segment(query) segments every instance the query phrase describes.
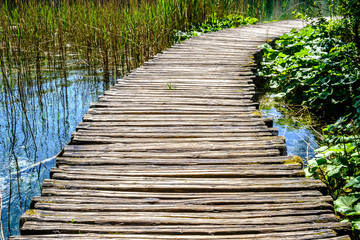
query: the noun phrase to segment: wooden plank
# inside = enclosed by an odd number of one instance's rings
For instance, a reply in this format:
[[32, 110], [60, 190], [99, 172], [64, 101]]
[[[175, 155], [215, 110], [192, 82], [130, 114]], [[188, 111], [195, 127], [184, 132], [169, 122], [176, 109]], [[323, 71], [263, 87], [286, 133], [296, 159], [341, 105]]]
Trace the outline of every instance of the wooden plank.
[[175, 153], [169, 152], [148, 152], [145, 154], [142, 152], [110, 152], [98, 151], [86, 152], [88, 151], [80, 152], [81, 151], [73, 152], [64, 152], [61, 156], [68, 157], [80, 158], [97, 157], [105, 157], [128, 158], [144, 158], [148, 159], [152, 158], [163, 159], [170, 159], [168, 158], [177, 159], [183, 159], [204, 158], [221, 159], [230, 158], [265, 157], [278, 156], [280, 153], [280, 151], [276, 149], [268, 149], [270, 150], [247, 151], [239, 151], [235, 152], [223, 151], [210, 151], [188, 152]]
[[324, 209], [334, 209], [331, 204], [324, 202], [293, 203], [263, 204], [241, 204], [207, 205], [203, 205], [194, 203], [190, 204], [153, 204], [157, 202], [155, 201], [148, 200], [148, 203], [122, 204], [90, 204], [82, 203], [84, 204], [50, 203], [43, 203], [41, 202], [35, 203], [34, 207], [37, 210], [43, 210], [54, 211], [54, 215], [58, 211], [90, 212], [90, 211], [97, 212], [124, 212], [129, 211], [156, 212], [200, 212], [206, 215], [207, 212], [232, 212], [255, 211], [265, 211], [288, 210], [294, 211]]
[[162, 239], [170, 239], [185, 240], [192, 239], [196, 240], [219, 239], [256, 239], [277, 240], [281, 239], [288, 240], [311, 240], [316, 239], [339, 240], [350, 240], [350, 236], [337, 236], [336, 232], [332, 230], [328, 229], [322, 230], [309, 230], [305, 232], [300, 232], [296, 231], [290, 232], [283, 232], [260, 234], [245, 234], [237, 235], [239, 234], [223, 235], [183, 235], [185, 234], [177, 235], [164, 235], [153, 234], [149, 235], [139, 234], [107, 234], [81, 234], [73, 235], [69, 234], [43, 235], [34, 235], [30, 237], [22, 236], [17, 236], [11, 239], [25, 240], [34, 239], [50, 240], [51, 239], [73, 239], [73, 238], [85, 240], [100, 239], [126, 239], [139, 240]]
[[[67, 204], [143, 204], [147, 203], [158, 204], [188, 204], [209, 205], [215, 204], [219, 205], [230, 204], [252, 204], [277, 203], [275, 204], [286, 203], [311, 202], [315, 203], [326, 202], [331, 203], [332, 199], [328, 196], [307, 197], [287, 196], [284, 194], [274, 194], [268, 193], [268, 197], [261, 193], [253, 193], [253, 196], [246, 195], [243, 193], [229, 194], [223, 197], [203, 194], [199, 194], [192, 196], [184, 194], [180, 199], [161, 198], [159, 194], [155, 194], [151, 195], [140, 192], [136, 195], [132, 194], [133, 197], [126, 197], [126, 192], [120, 196], [113, 196], [114, 192], [112, 192], [108, 195], [92, 196], [73, 196], [63, 195], [35, 197], [32, 201], [32, 205], [39, 203], [49, 203], [54, 204], [58, 203]], [[288, 210], [277, 210], [265, 211], [265, 213], [260, 213], [269, 216], [273, 213], [288, 215], [310, 214], [311, 211], [305, 210], [299, 210], [295, 212], [294, 210]], [[333, 211], [330, 209], [322, 210], [318, 212], [329, 213]], [[250, 210], [249, 215], [256, 216], [257, 212], [251, 211]], [[149, 195], [152, 196], [156, 195], [160, 198], [148, 197]], [[246, 211], [242, 211], [242, 213], [246, 213]], [[320, 209], [316, 209], [317, 212]]]
[[[88, 198], [92, 197], [102, 199], [100, 198], [137, 199], [145, 198], [143, 202], [156, 203], [162, 199], [167, 200], [186, 200], [186, 202], [196, 199], [192, 203], [200, 203], [197, 200], [205, 198], [212, 198], [219, 199], [217, 198], [231, 199], [235, 198], [239, 199], [241, 198], [248, 202], [242, 202], [245, 203], [290, 203], [287, 201], [283, 202], [282, 199], [294, 199], [290, 201], [291, 202], [301, 203], [306, 201], [301, 201], [302, 198], [312, 200], [309, 202], [314, 202], [322, 201], [331, 202], [331, 197], [322, 195], [319, 191], [313, 190], [308, 190], [276, 192], [269, 191], [261, 192], [214, 192], [210, 193], [202, 192], [193, 192], [189, 193], [183, 192], [161, 192], [127, 191], [119, 191], [117, 192], [104, 190], [82, 189], [55, 189], [44, 186], [42, 193], [45, 196], [65, 196], [73, 198], [81, 196]], [[41, 199], [35, 198], [38, 202]]]
[[[211, 170], [195, 171], [196, 170], [188, 171], [179, 171], [175, 172], [169, 171], [147, 171], [140, 168], [137, 170], [122, 172], [123, 171], [115, 172], [102, 172], [80, 171], [72, 171], [60, 172], [56, 170], [52, 171], [52, 175], [51, 175], [53, 179], [98, 179], [102, 178], [105, 182], [108, 179], [115, 179], [110, 177], [111, 176], [121, 177], [126, 176], [133, 176], [156, 177], [191, 177], [195, 178], [212, 177], [219, 177], [228, 178], [233, 177], [256, 178], [265, 177], [269, 178], [282, 177], [293, 177], [306, 176], [302, 170], [267, 170], [263, 172], [259, 172], [259, 170], [243, 170], [242, 172], [230, 171], [223, 170], [223, 171], [218, 170], [218, 171]], [[79, 174], [82, 174], [80, 178]]]
[[130, 177], [124, 176], [120, 178], [110, 176], [106, 177], [93, 175], [86, 175], [86, 176], [63, 174], [61, 179], [51, 180], [46, 180], [43, 182], [43, 186], [69, 189], [74, 188], [106, 190], [118, 191], [129, 190], [167, 191], [235, 191], [239, 192], [250, 191], [273, 191], [296, 190], [304, 190], [308, 189], [317, 190], [323, 190], [327, 187], [322, 182], [309, 179], [297, 178], [268, 178], [259, 180], [255, 178], [223, 178], [219, 180], [211, 178], [184, 178], [180, 177], [176, 178], [160, 177]]
[[260, 141], [250, 144], [241, 143], [235, 142], [204, 142], [206, 141], [194, 144], [192, 143], [174, 143], [170, 144], [166, 143], [143, 143], [139, 144], [135, 143], [129, 144], [118, 143], [110, 144], [97, 144], [93, 145], [89, 144], [83, 145], [68, 145], [63, 149], [68, 152], [85, 151], [89, 152], [93, 151], [116, 152], [153, 152], [157, 151], [162, 152], [177, 152], [200, 151], [216, 151], [231, 150], [235, 151], [256, 150], [273, 149], [274, 145], [269, 141]]
[[266, 121], [263, 119], [259, 118], [260, 112], [254, 111], [255, 112], [246, 113], [230, 114], [224, 113], [220, 115], [218, 114], [205, 115], [196, 113], [192, 114], [181, 115], [173, 114], [158, 114], [154, 115], [144, 114], [139, 114], [135, 115], [131, 114], [113, 114], [109, 116], [105, 114], [101, 115], [87, 114], [84, 115], [84, 118], [91, 120], [92, 119], [97, 120], [104, 122], [106, 118], [113, 117], [114, 121], [146, 121], [155, 120], [160, 122], [163, 121], [168, 121], [170, 120], [183, 122], [184, 121], [200, 121], [215, 122], [219, 122], [220, 126], [224, 122], [249, 122], [254, 121], [252, 122]]
[[337, 218], [332, 213], [324, 214], [320, 211], [312, 211], [313, 215], [305, 214], [307, 215], [283, 216], [277, 216], [276, 211], [271, 217], [267, 217], [269, 213], [262, 213], [259, 211], [253, 215], [250, 213], [244, 213], [238, 214], [234, 213], [230, 214], [223, 213], [217, 214], [208, 214], [176, 213], [146, 212], [145, 214], [137, 213], [129, 213], [125, 212], [117, 213], [109, 213], [89, 212], [85, 213], [79, 212], [56, 212], [56, 214], [50, 211], [30, 210], [22, 216], [22, 222], [48, 222], [67, 223], [108, 225], [192, 225], [198, 225], [205, 224], [217, 226], [218, 225], [262, 225], [273, 224], [280, 225], [308, 223], [313, 223], [314, 221], [329, 222], [337, 222]]
[[22, 234], [30, 233], [35, 234], [42, 233], [42, 234], [65, 233], [90, 233], [103, 233], [142, 234], [157, 234], [162, 233], [185, 234], [231, 234], [229, 233], [237, 234], [262, 233], [281, 232], [285, 232], [289, 231], [289, 227], [298, 231], [303, 231], [327, 229], [343, 230], [349, 227], [349, 223], [330, 222], [322, 223], [306, 223], [286, 225], [266, 225], [255, 227], [251, 225], [219, 225], [215, 226], [211, 225], [198, 225], [194, 226], [184, 225], [148, 226], [132, 226], [110, 225], [80, 224], [75, 223], [71, 224], [67, 224], [52, 222], [48, 223], [44, 222], [34, 222], [30, 221], [25, 223], [22, 227]]
[[87, 157], [83, 156], [77, 157], [70, 156], [70, 157], [62, 156], [57, 158], [57, 164], [94, 166], [101, 165], [127, 165], [131, 164], [144, 165], [198, 165], [208, 165], [212, 166], [221, 165], [249, 165], [262, 164], [266, 165], [273, 164], [282, 164], [284, 163], [288, 165], [291, 164], [301, 165], [297, 159], [293, 157], [286, 156], [282, 157], [278, 156], [272, 157], [253, 157], [231, 158], [204, 158], [182, 159], [180, 162], [178, 159], [170, 158], [129, 158], [107, 157], [103, 156], [91, 157]]

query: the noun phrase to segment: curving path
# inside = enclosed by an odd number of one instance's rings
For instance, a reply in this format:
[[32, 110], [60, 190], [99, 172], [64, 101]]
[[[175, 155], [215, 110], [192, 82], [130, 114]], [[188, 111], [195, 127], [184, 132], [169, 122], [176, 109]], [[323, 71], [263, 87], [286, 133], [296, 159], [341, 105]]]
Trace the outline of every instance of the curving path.
[[305, 178], [298, 158], [286, 156], [286, 150], [283, 138], [277, 136], [271, 120], [262, 118], [257, 110], [258, 104], [252, 101], [255, 91], [252, 71], [255, 67], [253, 55], [257, 50], [257, 46], [295, 28], [301, 28], [304, 24], [299, 21], [282, 21], [219, 31], [188, 40], [167, 50], [131, 73], [106, 92], [84, 117], [73, 136], [72, 142], [64, 148], [62, 155], [57, 158], [57, 167], [51, 170], [51, 179], [44, 180], [42, 196], [33, 199], [31, 209], [23, 215], [20, 223], [22, 235], [12, 239], [204, 239], [323, 239], [348, 240], [349, 224], [339, 223], [333, 212], [331, 197], [323, 195], [326, 186], [319, 181]]

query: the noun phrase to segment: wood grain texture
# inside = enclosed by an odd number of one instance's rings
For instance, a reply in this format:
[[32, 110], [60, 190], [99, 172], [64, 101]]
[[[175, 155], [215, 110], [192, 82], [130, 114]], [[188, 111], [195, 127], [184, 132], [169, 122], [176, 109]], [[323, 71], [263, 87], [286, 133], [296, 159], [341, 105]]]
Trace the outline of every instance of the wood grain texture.
[[326, 192], [325, 184], [318, 180], [305, 178], [301, 161], [298, 157], [286, 156], [286, 146], [284, 137], [278, 136], [271, 119], [262, 118], [258, 108], [259, 104], [253, 101], [255, 90], [253, 71], [256, 67], [253, 54], [258, 50], [257, 46], [294, 28], [301, 28], [304, 24], [300, 21], [282, 21], [224, 30], [187, 40], [166, 50], [130, 73], [99, 97], [99, 101], [91, 104], [91, 108], [72, 135], [72, 140], [57, 159], [57, 166], [51, 170], [51, 178], [44, 181], [41, 196], [32, 199], [31, 208], [22, 217], [20, 223], [22, 236], [11, 237], [18, 240], [39, 239], [130, 239], [134, 240], [159, 239], [261, 239], [310, 240], [315, 239], [349, 240], [350, 227], [348, 223], [340, 223], [334, 214], [331, 197], [322, 194]]

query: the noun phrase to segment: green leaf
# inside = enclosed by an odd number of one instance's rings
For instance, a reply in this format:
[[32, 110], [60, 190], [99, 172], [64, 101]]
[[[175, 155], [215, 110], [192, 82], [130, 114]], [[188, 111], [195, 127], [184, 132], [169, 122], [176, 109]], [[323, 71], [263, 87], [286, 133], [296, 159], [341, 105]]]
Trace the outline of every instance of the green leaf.
[[296, 58], [297, 57], [303, 57], [308, 55], [309, 54], [309, 50], [307, 49], [302, 49], [302, 50], [294, 54]]
[[352, 225], [354, 229], [360, 230], [360, 220], [356, 220], [358, 221], [352, 221]]
[[323, 146], [315, 150], [315, 152], [322, 152], [327, 150], [329, 148], [327, 146]]
[[333, 153], [334, 155], [335, 151], [330, 150], [325, 152], [325, 157], [330, 157]]
[[344, 165], [336, 166], [332, 165], [328, 165], [327, 168], [327, 175], [330, 177], [339, 173], [342, 167], [344, 167]]
[[319, 166], [323, 165], [327, 163], [327, 160], [324, 158], [318, 158], [320, 159], [316, 159], [316, 162], [318, 166]]
[[337, 199], [334, 201], [334, 205], [335, 209], [337, 212], [346, 214], [349, 213], [354, 212], [355, 210], [352, 206], [352, 204], [356, 202], [359, 198], [360, 196], [359, 196], [360, 194], [350, 194], [352, 195], [345, 196], [341, 196]]
[[358, 177], [357, 177], [348, 182], [345, 186], [346, 187], [351, 187], [360, 188], [360, 176]]

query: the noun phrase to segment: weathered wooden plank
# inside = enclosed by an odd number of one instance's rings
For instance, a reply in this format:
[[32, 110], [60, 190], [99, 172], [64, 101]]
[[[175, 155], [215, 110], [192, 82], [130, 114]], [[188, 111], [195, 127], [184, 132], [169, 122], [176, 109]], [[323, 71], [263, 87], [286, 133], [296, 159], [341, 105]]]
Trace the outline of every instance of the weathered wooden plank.
[[34, 235], [30, 237], [22, 236], [17, 236], [11, 239], [25, 240], [34, 239], [50, 240], [51, 239], [72, 239], [74, 238], [83, 240], [102, 239], [128, 239], [137, 240], [170, 239], [185, 240], [192, 239], [196, 240], [219, 239], [256, 239], [277, 240], [281, 239], [286, 240], [310, 240], [317, 239], [340, 240], [350, 240], [350, 236], [337, 236], [336, 232], [332, 230], [328, 229], [322, 230], [308, 230], [304, 232], [293, 231], [291, 232], [281, 232], [261, 234], [245, 234], [237, 235], [239, 234], [223, 235], [187, 235], [183, 234], [179, 235], [168, 235], [164, 234], [160, 235], [156, 234], [147, 235], [141, 234], [107, 234], [81, 234], [73, 235], [69, 234], [43, 235]]
[[246, 113], [230, 114], [224, 113], [220, 115], [216, 114], [207, 115], [195, 113], [193, 114], [180, 115], [174, 114], [155, 114], [157, 115], [141, 114], [134, 115], [132, 114], [112, 114], [111, 116], [103, 115], [85, 114], [83, 118], [92, 119], [97, 119], [101, 120], [103, 118], [108, 118], [112, 116], [118, 121], [122, 120], [123, 121], [133, 121], [137, 120], [146, 121], [152, 120], [163, 121], [170, 121], [168, 120], [178, 121], [182, 122], [187, 120], [198, 121], [219, 122], [220, 124], [225, 121], [238, 122], [247, 122], [251, 121], [256, 122], [267, 121], [264, 119], [259, 118], [260, 112], [254, 111], [255, 112]]
[[[110, 225], [80, 224], [75, 223], [71, 224], [67, 224], [52, 222], [48, 223], [44, 222], [34, 222], [26, 222], [22, 227], [22, 234], [30, 233], [35, 234], [40, 233], [44, 234], [63, 233], [87, 233], [112, 233], [133, 234], [137, 233], [142, 234], [159, 233], [188, 234], [228, 234], [232, 233], [236, 234], [243, 233], [243, 234], [256, 233], [286, 232], [289, 231], [289, 225], [266, 225], [255, 227], [251, 225], [219, 225], [215, 226], [211, 225], [198, 225], [194, 226], [184, 225], [146, 226], [132, 226]], [[292, 229], [297, 229], [297, 231], [304, 231], [326, 229], [344, 230], [349, 227], [349, 223], [330, 222], [324, 223], [312, 223], [292, 224], [290, 225]]]
[[60, 188], [81, 188], [85, 189], [87, 188], [103, 190], [121, 191], [126, 190], [138, 190], [159, 191], [175, 191], [179, 190], [184, 191], [267, 191], [300, 190], [323, 190], [327, 187], [322, 182], [318, 181], [300, 178], [285, 178], [281, 179], [275, 178], [269, 178], [258, 180], [254, 178], [222, 178], [222, 180], [216, 180], [209, 178], [189, 178], [145, 177], [128, 177], [122, 176], [120, 179], [112, 176], [104, 177], [99, 177], [95, 175], [88, 175], [84, 176], [74, 175], [67, 175], [63, 174], [62, 179], [50, 180], [45, 180], [43, 183], [44, 186]]
[[247, 144], [234, 142], [200, 142], [196, 144], [191, 143], [174, 143], [170, 144], [166, 143], [144, 143], [138, 144], [134, 143], [130, 144], [117, 143], [111, 144], [97, 144], [93, 145], [89, 144], [83, 145], [68, 145], [63, 149], [68, 152], [85, 151], [91, 152], [93, 151], [116, 152], [177, 152], [200, 151], [214, 151], [231, 150], [236, 151], [255, 150], [274, 149], [274, 144], [269, 141], [264, 142], [256, 142], [251, 144]]
[[[37, 203], [49, 203], [54, 204], [58, 203], [67, 204], [143, 204], [147, 203], [158, 204], [189, 204], [208, 205], [217, 204], [215, 205], [223, 204], [255, 204], [274, 203], [278, 204], [283, 203], [288, 203], [311, 202], [315, 203], [326, 202], [332, 202], [331, 197], [327, 196], [308, 197], [288, 196], [284, 194], [274, 194], [268, 193], [268, 195], [258, 193], [254, 193], [251, 195], [244, 196], [244, 193], [231, 194], [225, 194], [222, 196], [211, 196], [204, 194], [202, 195], [198, 194], [193, 196], [185, 195], [180, 195], [180, 199], [164, 198], [158, 194], [150, 195], [151, 196], [155, 195], [161, 198], [148, 197], [149, 194], [139, 193], [137, 195], [133, 194], [127, 197], [126, 196], [126, 192], [122, 195], [117, 194], [113, 196], [114, 192], [110, 192], [109, 196], [104, 194], [93, 196], [62, 195], [35, 197], [32, 201], [32, 206]], [[273, 210], [269, 211], [265, 210], [263, 212], [259, 213], [252, 211], [247, 212], [243, 211], [240, 213], [247, 213], [252, 216], [270, 216], [273, 214], [282, 215], [296, 215], [313, 214], [317, 211], [324, 213], [332, 213], [332, 209], [299, 210], [295, 210]], [[244, 215], [238, 214], [238, 218]], [[197, 215], [203, 214], [202, 212]], [[56, 193], [60, 193], [57, 190]], [[164, 193], [166, 198], [167, 195]]]
[[[281, 171], [292, 170], [302, 170], [302, 166], [292, 164], [288, 165], [282, 164], [257, 164], [239, 165], [233, 164], [231, 165], [227, 164], [211, 165], [211, 169], [209, 169], [209, 165], [171, 165], [151, 164], [147, 164], [147, 167], [143, 166], [129, 162], [128, 165], [105, 165], [101, 167], [101, 172], [108, 172], [110, 176], [113, 172], [115, 174], [135, 171], [156, 172], [162, 172], [185, 171], [191, 172], [216, 171], [221, 171], [238, 172], [252, 170], [277, 170]], [[56, 172], [81, 171], [91, 173], [99, 173], [99, 166], [81, 166], [61, 165], [57, 167], [52, 169], [51, 172], [55, 173]]]
[[219, 158], [221, 159], [214, 158], [210, 159], [208, 158], [204, 158], [182, 159], [180, 162], [177, 158], [129, 158], [107, 157], [103, 156], [93, 157], [70, 157], [62, 156], [57, 158], [57, 164], [76, 165], [84, 165], [88, 166], [97, 165], [127, 165], [131, 164], [146, 165], [200, 165], [209, 165], [213, 166], [220, 165], [247, 165], [262, 164], [266, 165], [273, 164], [292, 164], [302, 165], [297, 158], [287, 156], [263, 157], [255, 157], [227, 158]]
[[[233, 125], [227, 126], [201, 126], [195, 127], [197, 126], [175, 127], [170, 127], [172, 128], [158, 126], [156, 127], [137, 126], [129, 127], [107, 127], [107, 129], [113, 133], [137, 133], [135, 132], [148, 133], [160, 132], [167, 133], [186, 133], [203, 134], [202, 137], [208, 136], [204, 133], [243, 133], [245, 137], [248, 133], [254, 133], [254, 135], [263, 135], [268, 135], [268, 132], [274, 130], [271, 128], [269, 128], [264, 125], [252, 126], [231, 126]], [[93, 130], [104, 130], [100, 127], [92, 127]]]
[[[106, 196], [106, 192], [95, 192], [99, 195], [72, 196], [74, 195], [56, 195], [36, 197], [32, 200], [32, 206], [36, 203], [45, 203], [82, 204], [142, 204], [146, 203], [161, 204], [196, 204], [200, 205], [223, 204], [244, 204], [285, 203], [313, 202], [314, 203], [326, 202], [331, 203], [332, 201], [331, 197], [327, 196], [300, 196], [290, 196], [285, 194], [285, 192], [275, 193], [268, 192], [267, 194], [260, 192], [245, 195], [245, 193], [224, 194], [220, 197], [219, 194], [179, 194], [179, 199], [174, 199], [176, 196], [164, 194], [166, 196], [163, 196], [158, 193], [153, 193], [153, 194], [141, 192], [129, 194], [128, 192], [122, 192], [124, 195], [117, 194], [114, 196], [114, 192], [109, 192], [110, 194]], [[286, 215], [303, 214], [303, 213], [296, 212], [288, 213], [286, 210]], [[250, 212], [255, 216], [257, 212]], [[282, 209], [278, 211], [284, 212]], [[56, 191], [57, 194], [61, 192]], [[46, 193], [49, 194], [50, 190]], [[84, 191], [85, 194], [88, 191]]]
[[[296, 203], [307, 202], [300, 199], [313, 199], [308, 202], [313, 202], [324, 201], [331, 202], [331, 197], [322, 195], [319, 191], [313, 190], [309, 190], [274, 192], [270, 191], [260, 192], [213, 192], [209, 193], [203, 192], [161, 192], [127, 191], [116, 191], [118, 192], [104, 190], [82, 189], [63, 189], [49, 188], [44, 186], [42, 193], [45, 196], [65, 196], [73, 198], [81, 196], [88, 198], [92, 197], [102, 199], [100, 198], [134, 199], [146, 198], [141, 202], [156, 203], [162, 199], [167, 200], [178, 200], [187, 202], [193, 200], [200, 200], [204, 198], [214, 198], [215, 200], [219, 198], [230, 199], [236, 198], [239, 199], [244, 199], [245, 203], [288, 203], [289, 201], [284, 202], [281, 200], [287, 198], [296, 200], [289, 200]], [[193, 204], [197, 203], [202, 204], [198, 201], [192, 201]], [[279, 201], [275, 200], [279, 199]]]
[[89, 152], [85, 151], [81, 152], [64, 152], [61, 156], [68, 157], [82, 158], [93, 157], [106, 157], [129, 158], [145, 158], [149, 159], [152, 158], [163, 159], [167, 159], [171, 158], [176, 159], [207, 158], [220, 159], [231, 158], [254, 157], [265, 157], [278, 156], [280, 153], [280, 151], [275, 149], [268, 149], [270, 150], [246, 151], [238, 151], [234, 152], [224, 151], [210, 151], [188, 152], [173, 153], [171, 152], [148, 152], [145, 154], [142, 152], [113, 152], [95, 151]]
[[98, 128], [92, 127], [94, 128], [84, 130], [80, 129], [78, 130], [77, 135], [86, 136], [100, 136], [107, 137], [130, 138], [160, 138], [164, 139], [169, 138], [204, 138], [204, 136], [213, 137], [255, 137], [270, 136], [274, 135], [270, 131], [277, 133], [277, 129], [269, 129], [267, 132], [264, 128], [264, 131], [253, 132], [239, 131], [242, 129], [232, 130], [210, 130], [205, 130], [198, 132], [192, 132], [191, 129], [187, 130], [186, 129], [175, 131], [176, 130], [161, 131], [161, 129], [144, 131], [143, 132], [138, 129], [131, 132], [117, 132], [113, 129], [108, 129], [115, 132], [104, 132], [100, 127]]
[[165, 96], [160, 96], [155, 99], [152, 97], [139, 96], [135, 97], [123, 96], [114, 95], [110, 97], [108, 96], [100, 96], [98, 101], [111, 102], [143, 102], [150, 103], [154, 102], [157, 103], [171, 101], [174, 103], [179, 103], [183, 102], [188, 104], [190, 103], [194, 103], [210, 105], [230, 105], [232, 106], [252, 105], [257, 104], [247, 99], [242, 100], [238, 99], [215, 99], [201, 98], [193, 96], [194, 97], [175, 96], [171, 95]]
[[[153, 171], [153, 172], [141, 170], [140, 167], [138, 171], [114, 172], [100, 172], [74, 171], [58, 172], [54, 170], [51, 175], [53, 179], [102, 179], [105, 181], [108, 179], [115, 179], [110, 177], [111, 176], [121, 177], [125, 176], [164, 177], [191, 177], [195, 178], [210, 177], [219, 177], [228, 178], [233, 177], [256, 178], [265, 177], [269, 178], [276, 177], [291, 177], [306, 176], [302, 170], [268, 170], [261, 172], [258, 170], [243, 170], [242, 172], [230, 171], [209, 171], [205, 170], [201, 171], [179, 171], [175, 172], [167, 171]], [[82, 174], [80, 178], [79, 174]]]
[[[200, 101], [197, 99], [185, 98], [177, 100], [170, 97], [168, 98], [159, 99], [159, 98], [155, 99], [127, 98], [129, 99], [123, 98], [113, 98], [115, 99], [104, 97], [100, 97], [98, 103], [93, 103], [92, 107], [103, 107], [118, 106], [122, 104], [130, 105], [131, 107], [140, 106], [145, 104], [150, 105], [172, 105], [170, 106], [177, 105], [191, 105], [214, 106], [227, 106], [225, 107], [235, 106], [238, 108], [243, 107], [254, 106], [258, 109], [258, 103], [253, 103], [249, 101], [244, 102], [236, 101], [230, 101], [212, 100]], [[171, 104], [168, 102], [171, 101]]]
[[146, 103], [148, 104], [140, 103], [130, 103], [122, 104], [118, 102], [106, 102], [102, 101], [102, 102], [93, 103], [91, 107], [96, 108], [91, 110], [98, 111], [103, 111], [101, 110], [110, 111], [142, 111], [140, 110], [147, 111], [186, 111], [204, 111], [209, 112], [207, 111], [219, 110], [219, 112], [224, 112], [231, 111], [229, 112], [242, 111], [255, 111], [259, 104], [251, 104], [229, 105], [225, 105], [195, 104], [184, 104], [186, 103], [180, 104], [172, 103], [156, 104]]
[[163, 143], [165, 142], [169, 144], [172, 143], [180, 143], [178, 142], [187, 143], [195, 143], [204, 141], [209, 142], [240, 142], [253, 141], [254, 143], [258, 142], [261, 143], [264, 139], [272, 143], [275, 148], [282, 150], [286, 149], [286, 143], [280, 139], [267, 140], [271, 137], [264, 136], [262, 137], [226, 137], [218, 138], [214, 137], [202, 138], [167, 138], [163, 139], [155, 138], [120, 138], [108, 136], [95, 136], [97, 135], [92, 133], [90, 128], [90, 133], [85, 135], [86, 134], [74, 134], [72, 140], [72, 144], [100, 144], [123, 143], [129, 144], [134, 143]]
[[85, 129], [88, 127], [103, 127], [110, 126], [114, 127], [127, 126], [159, 126], [163, 125], [170, 126], [182, 125], [185, 126], [189, 125], [208, 126], [214, 125], [215, 126], [255, 126], [253, 125], [263, 126], [266, 124], [272, 124], [272, 119], [256, 119], [252, 118], [246, 119], [241, 118], [237, 119], [229, 118], [217, 119], [213, 117], [205, 118], [207, 117], [202, 116], [197, 119], [197, 118], [189, 116], [187, 117], [180, 116], [177, 120], [175, 115], [170, 118], [166, 118], [164, 115], [164, 119], [160, 119], [153, 116], [139, 116], [129, 115], [125, 116], [120, 114], [113, 122], [102, 121], [100, 116], [95, 117], [90, 115], [86, 115], [86, 119], [87, 118], [95, 120], [98, 119], [98, 121], [90, 123], [88, 122], [80, 122], [77, 128], [81, 128]]
[[194, 225], [207, 224], [216, 226], [217, 225], [265, 225], [269, 224], [286, 225], [290, 224], [313, 223], [314, 221], [329, 222], [337, 222], [337, 219], [334, 214], [330, 213], [325, 214], [320, 211], [312, 211], [313, 215], [308, 214], [304, 211], [305, 215], [296, 215], [278, 216], [275, 211], [274, 214], [269, 216], [269, 212], [261, 215], [261, 210], [254, 214], [250, 213], [244, 213], [238, 214], [234, 213], [230, 214], [223, 213], [217, 214], [210, 214], [174, 213], [162, 212], [133, 213], [123, 212], [119, 213], [79, 212], [59, 212], [53, 213], [52, 211], [30, 210], [22, 216], [21, 222], [40, 222], [75, 223], [79, 224], [120, 225], [190, 225]]
[[194, 203], [190, 204], [153, 204], [157, 202], [149, 200], [148, 203], [122, 204], [90, 204], [82, 203], [84, 204], [50, 203], [44, 203], [40, 202], [36, 203], [34, 207], [38, 210], [60, 211], [91, 212], [89, 211], [100, 212], [123, 212], [129, 211], [156, 212], [200, 212], [205, 214], [207, 212], [232, 212], [255, 211], [269, 211], [284, 210], [288, 209], [293, 211], [304, 210], [329, 209], [334, 209], [331, 204], [324, 202], [293, 203], [249, 204], [203, 205]]

